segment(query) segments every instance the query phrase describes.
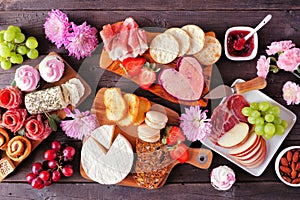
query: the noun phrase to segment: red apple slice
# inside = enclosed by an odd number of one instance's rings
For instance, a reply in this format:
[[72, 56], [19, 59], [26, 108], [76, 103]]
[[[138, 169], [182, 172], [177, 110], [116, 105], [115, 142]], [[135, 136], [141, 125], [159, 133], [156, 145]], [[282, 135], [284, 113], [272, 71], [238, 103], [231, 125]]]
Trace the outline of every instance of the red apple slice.
[[247, 155], [256, 149], [258, 145], [260, 145], [261, 142], [260, 137], [259, 135], [256, 140], [255, 141], [255, 142], [248, 150], [238, 154], [233, 155], [237, 157], [242, 157]]
[[252, 132], [248, 138], [246, 142], [239, 146], [235, 148], [232, 148], [229, 152], [230, 155], [235, 156], [239, 154], [245, 153], [246, 152], [250, 149], [253, 148], [253, 144], [254, 146], [259, 139], [258, 135], [256, 133]]
[[261, 138], [262, 143], [262, 147], [258, 153], [250, 159], [246, 160], [238, 160], [241, 164], [248, 167], [252, 167], [261, 161], [261, 158], [263, 158], [266, 151], [266, 145], [264, 140], [262, 139]]
[[237, 124], [220, 138], [218, 141], [218, 145], [223, 147], [228, 148], [236, 146], [240, 144], [241, 144], [247, 140], [249, 133], [249, 128], [248, 124], [244, 123], [245, 122], [241, 122]]
[[255, 145], [253, 149], [246, 154], [242, 154], [242, 155], [239, 154], [235, 157], [238, 159], [243, 161], [244, 160], [248, 160], [257, 155], [260, 150], [261, 150], [262, 146], [262, 141], [261, 138], [256, 146]]

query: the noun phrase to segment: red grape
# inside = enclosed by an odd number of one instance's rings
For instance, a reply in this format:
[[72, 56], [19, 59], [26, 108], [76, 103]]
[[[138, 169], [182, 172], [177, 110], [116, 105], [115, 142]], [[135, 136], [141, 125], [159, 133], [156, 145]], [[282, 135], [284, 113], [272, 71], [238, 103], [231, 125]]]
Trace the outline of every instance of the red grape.
[[49, 161], [51, 160], [55, 160], [57, 156], [56, 155], [56, 151], [52, 149], [47, 150], [44, 154], [44, 158]]
[[69, 177], [73, 175], [73, 171], [74, 172], [72, 167], [68, 165], [64, 167], [63, 166], [62, 172], [64, 176]]
[[41, 178], [37, 177], [36, 178], [32, 180], [31, 185], [32, 187], [38, 189], [42, 189], [44, 186], [44, 184]]
[[26, 180], [30, 185], [32, 183], [33, 179], [37, 178], [35, 177], [37, 176], [33, 173], [28, 173], [26, 176]]
[[75, 148], [71, 146], [68, 146], [63, 150], [63, 154], [66, 159], [67, 157], [67, 160], [71, 160], [75, 154]]
[[50, 179], [50, 175], [49, 171], [45, 170], [43, 171], [41, 171], [39, 175], [40, 178], [44, 181], [48, 181]]
[[56, 151], [59, 151], [61, 147], [61, 143], [58, 141], [54, 140], [51, 144], [51, 148]]
[[48, 181], [44, 181], [44, 185], [46, 186], [50, 186], [52, 183], [52, 181], [50, 180], [46, 180]]
[[55, 160], [52, 160], [48, 161], [48, 167], [51, 169], [53, 169], [57, 167], [57, 161]]
[[32, 166], [32, 172], [37, 175], [39, 174], [39, 173], [43, 168], [41, 163], [39, 162], [35, 162]]
[[60, 180], [61, 176], [60, 172], [58, 171], [53, 171], [52, 174], [52, 181], [54, 182], [58, 182]]

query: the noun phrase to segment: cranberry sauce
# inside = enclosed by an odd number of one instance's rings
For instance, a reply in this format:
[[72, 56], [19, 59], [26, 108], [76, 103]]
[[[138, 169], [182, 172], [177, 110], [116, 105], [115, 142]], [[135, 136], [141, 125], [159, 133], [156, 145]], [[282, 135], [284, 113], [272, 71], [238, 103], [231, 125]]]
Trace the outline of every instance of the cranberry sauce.
[[236, 50], [234, 47], [234, 42], [240, 38], [242, 38], [246, 36], [249, 32], [250, 31], [236, 30], [235, 31], [231, 31], [228, 35], [227, 42], [227, 49], [230, 56], [239, 57], [245, 57], [250, 56], [254, 48], [254, 36], [251, 36], [246, 42], [243, 49], [239, 50]]

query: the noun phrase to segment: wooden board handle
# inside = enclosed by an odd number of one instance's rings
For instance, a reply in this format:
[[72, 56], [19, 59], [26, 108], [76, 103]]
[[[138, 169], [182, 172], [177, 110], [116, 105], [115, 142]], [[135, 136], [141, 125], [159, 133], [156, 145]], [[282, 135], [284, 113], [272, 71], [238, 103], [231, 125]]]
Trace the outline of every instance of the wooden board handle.
[[200, 148], [189, 148], [189, 160], [186, 162], [196, 167], [203, 169], [208, 169], [210, 166], [212, 161], [213, 155], [212, 151], [208, 149]]
[[266, 87], [267, 83], [265, 79], [261, 77], [257, 77], [248, 81], [235, 84], [236, 93], [239, 94], [241, 94], [249, 91], [262, 89]]

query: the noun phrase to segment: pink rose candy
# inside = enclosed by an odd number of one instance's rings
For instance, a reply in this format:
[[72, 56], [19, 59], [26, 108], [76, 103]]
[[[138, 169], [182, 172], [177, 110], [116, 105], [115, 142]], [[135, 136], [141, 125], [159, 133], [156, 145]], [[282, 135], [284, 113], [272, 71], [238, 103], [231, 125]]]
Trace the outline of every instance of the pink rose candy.
[[224, 165], [213, 169], [211, 172], [210, 176], [212, 185], [215, 189], [223, 191], [230, 189], [235, 182], [235, 175], [234, 171], [230, 168]]
[[51, 83], [58, 81], [63, 76], [65, 64], [56, 56], [46, 56], [41, 62], [39, 65], [39, 69], [41, 77], [46, 81], [46, 82]]
[[18, 88], [22, 91], [28, 92], [32, 91], [36, 89], [38, 84], [40, 80], [40, 75], [37, 69], [31, 66], [27, 65], [23, 65], [16, 70], [15, 77], [15, 81]]

